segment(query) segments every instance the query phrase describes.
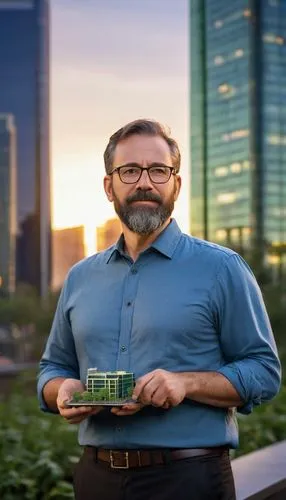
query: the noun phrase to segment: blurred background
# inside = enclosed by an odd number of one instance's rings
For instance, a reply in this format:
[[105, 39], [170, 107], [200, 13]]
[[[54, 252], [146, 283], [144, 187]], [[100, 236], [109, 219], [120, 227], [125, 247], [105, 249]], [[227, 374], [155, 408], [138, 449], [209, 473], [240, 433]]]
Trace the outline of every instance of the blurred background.
[[[76, 443], [76, 428], [67, 425], [57, 417], [40, 414], [35, 396], [36, 370], [51, 324], [61, 286], [70, 267], [81, 259], [114, 244], [121, 231], [120, 224], [103, 191], [103, 152], [112, 133], [129, 121], [139, 118], [153, 118], [169, 126], [181, 149], [183, 187], [174, 214], [183, 232], [236, 249], [250, 264], [262, 289], [283, 364], [286, 364], [286, 0], [119, 0], [0, 0], [0, 385], [0, 498], [6, 500], [73, 498], [71, 483], [72, 468], [80, 453]], [[281, 392], [273, 402], [258, 409], [249, 418], [239, 417], [241, 441], [237, 456], [286, 439], [286, 390], [284, 382]]]

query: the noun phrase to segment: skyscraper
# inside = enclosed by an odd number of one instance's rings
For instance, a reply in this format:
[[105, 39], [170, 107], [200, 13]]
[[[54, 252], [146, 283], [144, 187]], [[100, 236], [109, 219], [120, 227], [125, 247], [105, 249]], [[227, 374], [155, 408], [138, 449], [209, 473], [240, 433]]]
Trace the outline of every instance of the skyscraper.
[[16, 275], [18, 282], [29, 283], [37, 288], [42, 295], [46, 294], [50, 280], [50, 188], [49, 145], [49, 0], [0, 0], [0, 112], [14, 114], [17, 131], [17, 220], [18, 226]]
[[249, 248], [261, 251], [261, 261], [275, 262], [286, 268], [286, 42], [286, 0], [191, 0], [191, 152], [192, 174], [191, 201], [191, 230], [193, 235], [231, 246], [243, 252]]
[[14, 292], [15, 288], [15, 279], [16, 253], [15, 249], [17, 224], [16, 219], [16, 132], [12, 115], [6, 115], [0, 114], [0, 294], [9, 294]]

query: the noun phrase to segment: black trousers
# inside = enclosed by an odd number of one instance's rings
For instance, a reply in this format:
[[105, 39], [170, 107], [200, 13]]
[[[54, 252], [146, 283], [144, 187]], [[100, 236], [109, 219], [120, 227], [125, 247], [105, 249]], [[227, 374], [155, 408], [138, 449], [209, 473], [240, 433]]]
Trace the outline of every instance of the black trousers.
[[74, 479], [75, 500], [236, 500], [233, 477], [228, 452], [222, 454], [202, 456], [175, 461], [168, 464], [128, 469], [111, 469], [109, 464], [104, 462], [96, 462], [92, 455], [84, 453], [76, 467]]

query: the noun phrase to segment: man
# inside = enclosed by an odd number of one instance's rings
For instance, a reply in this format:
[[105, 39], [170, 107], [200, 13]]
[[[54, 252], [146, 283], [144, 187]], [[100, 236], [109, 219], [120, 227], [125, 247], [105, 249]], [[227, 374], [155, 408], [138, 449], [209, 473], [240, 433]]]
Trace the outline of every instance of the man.
[[[106, 174], [104, 181], [105, 192], [122, 222], [123, 233], [116, 245], [81, 262], [72, 268], [63, 287], [52, 329], [40, 366], [38, 389], [42, 408], [47, 411], [58, 412], [71, 424], [79, 424], [79, 443], [85, 449], [75, 472], [75, 493], [78, 500], [151, 500], [233, 500], [235, 495], [228, 450], [238, 444], [235, 410], [248, 414], [257, 405], [274, 397], [280, 386], [280, 368], [275, 344], [263, 300], [254, 276], [242, 258], [232, 250], [182, 234], [171, 215], [181, 187], [179, 150], [176, 143], [156, 121], [137, 120], [120, 129], [111, 137], [104, 155]], [[91, 366], [101, 371], [124, 370], [134, 372], [136, 383], [133, 395], [134, 402], [110, 409], [86, 407], [72, 408], [65, 406], [75, 391], [83, 391], [87, 372]]]

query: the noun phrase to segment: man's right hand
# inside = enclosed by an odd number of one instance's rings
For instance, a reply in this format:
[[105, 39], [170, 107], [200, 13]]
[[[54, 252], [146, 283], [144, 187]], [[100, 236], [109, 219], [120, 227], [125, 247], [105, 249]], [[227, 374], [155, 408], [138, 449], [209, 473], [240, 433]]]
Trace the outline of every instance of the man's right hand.
[[74, 407], [67, 407], [66, 403], [73, 398], [73, 394], [76, 392], [83, 392], [85, 389], [84, 384], [80, 380], [74, 379], [66, 379], [60, 386], [59, 391], [58, 389], [57, 404], [58, 410], [62, 417], [66, 419], [68, 423], [73, 424], [78, 424], [89, 416], [98, 414], [103, 408], [102, 406], [92, 407], [88, 406]]

